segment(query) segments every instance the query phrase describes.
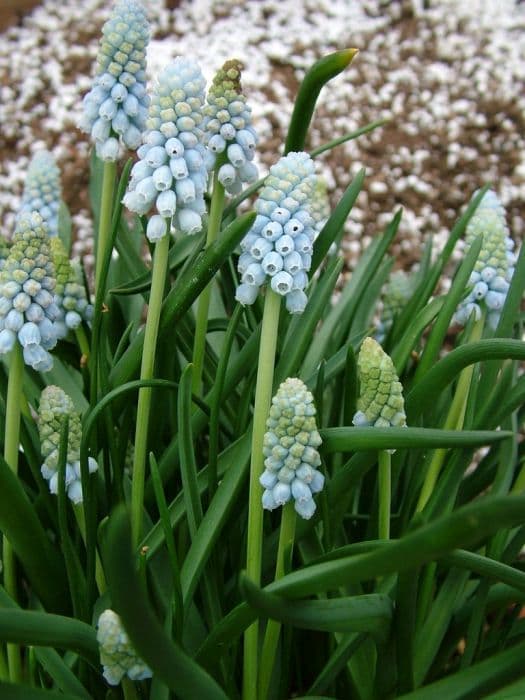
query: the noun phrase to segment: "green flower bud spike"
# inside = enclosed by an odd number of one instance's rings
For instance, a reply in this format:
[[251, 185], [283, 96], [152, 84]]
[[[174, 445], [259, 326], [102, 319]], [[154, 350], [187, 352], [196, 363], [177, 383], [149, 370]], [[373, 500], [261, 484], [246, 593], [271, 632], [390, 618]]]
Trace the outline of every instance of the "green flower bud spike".
[[[361, 427], [406, 427], [406, 419], [402, 389], [391, 359], [373, 338], [367, 337], [363, 342], [359, 353], [357, 363], [360, 386], [360, 393], [357, 404], [358, 409], [353, 418], [353, 425]], [[379, 465], [378, 481], [379, 489], [379, 520], [378, 531], [380, 539], [390, 539], [391, 478], [391, 455], [395, 450], [380, 450], [378, 459]]]

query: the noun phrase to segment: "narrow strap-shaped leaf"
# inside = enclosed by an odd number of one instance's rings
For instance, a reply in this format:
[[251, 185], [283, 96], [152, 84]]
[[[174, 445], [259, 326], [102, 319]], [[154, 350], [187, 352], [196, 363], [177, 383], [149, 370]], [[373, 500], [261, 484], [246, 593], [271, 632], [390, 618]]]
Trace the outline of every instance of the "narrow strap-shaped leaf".
[[58, 688], [66, 695], [70, 695], [81, 698], [84, 700], [90, 700], [91, 696], [78, 679], [74, 672], [68, 666], [58, 652], [49, 647], [36, 647], [35, 652], [37, 660], [53, 680]]
[[317, 693], [325, 690], [345, 667], [349, 659], [361, 645], [368, 636], [364, 634], [351, 634], [342, 639], [309, 689], [308, 696], [309, 700]]
[[331, 140], [314, 149], [310, 153], [311, 157], [315, 158], [323, 153], [331, 150], [339, 145], [355, 139], [380, 127], [388, 123], [389, 119], [380, 119], [371, 122], [362, 127], [359, 128], [354, 131]]
[[393, 612], [392, 601], [387, 595], [375, 594], [307, 601], [290, 601], [277, 595], [265, 592], [248, 579], [245, 575], [241, 575], [241, 591], [249, 606], [264, 616], [300, 628], [342, 633], [357, 632], [366, 632], [385, 639], [388, 634]]
[[495, 339], [486, 339], [466, 344], [453, 350], [430, 369], [421, 381], [415, 385], [406, 397], [406, 411], [409, 422], [411, 418], [426, 411], [441, 392], [463, 368], [476, 362], [497, 359], [514, 359], [521, 360], [525, 359], [525, 343], [517, 340]]
[[124, 506], [119, 506], [110, 517], [103, 549], [105, 565], [113, 607], [120, 616], [127, 633], [136, 651], [158, 677], [180, 698], [190, 700], [197, 698], [206, 698], [210, 700], [227, 700], [227, 696], [217, 683], [176, 644], [170, 640], [154, 613], [149, 602], [134, 565], [131, 547], [131, 532], [128, 518]]
[[0, 480], [1, 484], [0, 509], [0, 529], [5, 535], [22, 564], [36, 594], [47, 609], [56, 612], [67, 611], [69, 598], [65, 568], [61, 556], [51, 543], [23, 489], [20, 482], [6, 463], [4, 459], [0, 457]]
[[181, 377], [178, 396], [178, 427], [180, 450], [180, 468], [190, 536], [194, 537], [202, 520], [203, 512], [198, 485], [197, 470], [191, 426], [192, 392], [192, 365], [190, 364], [185, 369]]
[[347, 188], [321, 231], [314, 244], [311, 267], [311, 275], [315, 272], [325, 258], [331, 245], [335, 240], [343, 229], [347, 218], [362, 188], [366, 171], [363, 167], [357, 174]]
[[423, 428], [399, 428], [355, 427], [326, 428], [320, 431], [323, 442], [323, 451], [327, 453], [336, 452], [345, 452], [359, 450], [410, 448], [436, 448], [480, 446], [513, 437], [514, 433], [507, 431], [458, 431]]
[[46, 690], [32, 687], [25, 685], [16, 685], [9, 683], [0, 681], [0, 697], [4, 700], [78, 700], [87, 696], [79, 694], [73, 694], [70, 692], [64, 693], [51, 690]]
[[49, 646], [71, 650], [79, 654], [95, 668], [99, 666], [98, 649], [95, 630], [87, 624], [75, 619], [49, 613], [9, 608], [2, 608], [0, 612], [0, 639], [5, 642], [9, 642], [35, 646]]
[[[239, 217], [222, 232], [218, 240], [209, 246], [197, 259], [192, 267], [179, 277], [164, 301], [161, 314], [159, 333], [159, 343], [164, 335], [172, 330], [174, 324], [188, 309], [199, 294], [206, 286], [216, 272], [251, 227], [255, 219], [255, 213], [249, 212]], [[139, 334], [134, 339], [117, 364], [113, 367], [109, 378], [112, 386], [118, 386], [131, 378], [140, 365], [144, 334]]]
[[476, 262], [483, 242], [480, 236], [471, 246], [456, 275], [428, 339], [418, 365], [415, 376], [416, 383], [422, 377], [435, 361], [438, 356], [451, 321], [452, 316], [466, 290], [469, 278]]
[[284, 153], [303, 150], [307, 133], [319, 94], [323, 86], [331, 79], [340, 73], [347, 67], [358, 52], [358, 49], [351, 48], [332, 53], [318, 60], [307, 72], [301, 84], [296, 98], [285, 144]]
[[[523, 659], [525, 655], [525, 640], [516, 645], [479, 663], [475, 664], [466, 670], [453, 674], [427, 686], [406, 695], [401, 696], [402, 700], [464, 700], [486, 697], [488, 693], [501, 687], [513, 680], [522, 676], [523, 672]], [[499, 698], [512, 698], [512, 695], [500, 695]]]

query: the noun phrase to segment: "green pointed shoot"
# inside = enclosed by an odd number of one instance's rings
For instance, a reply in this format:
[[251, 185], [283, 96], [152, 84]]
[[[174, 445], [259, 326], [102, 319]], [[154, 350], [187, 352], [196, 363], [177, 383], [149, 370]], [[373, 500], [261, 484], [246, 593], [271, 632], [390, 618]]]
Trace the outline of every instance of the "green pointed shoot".
[[288, 152], [304, 150], [306, 136], [320, 91], [327, 82], [340, 73], [349, 65], [358, 52], [354, 47], [329, 54], [316, 62], [306, 74], [301, 84], [295, 103], [290, 123], [284, 151], [285, 156]]

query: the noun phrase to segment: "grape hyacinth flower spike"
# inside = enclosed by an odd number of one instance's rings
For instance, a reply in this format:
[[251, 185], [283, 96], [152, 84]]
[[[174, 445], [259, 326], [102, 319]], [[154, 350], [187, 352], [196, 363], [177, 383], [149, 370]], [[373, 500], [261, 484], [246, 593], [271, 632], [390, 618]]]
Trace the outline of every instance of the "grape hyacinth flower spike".
[[[60, 388], [50, 384], [42, 392], [40, 400], [38, 416], [38, 426], [41, 445], [41, 452], [44, 458], [44, 462], [41, 467], [42, 476], [48, 481], [50, 493], [58, 494], [58, 465], [60, 437], [64, 416], [68, 416], [68, 442], [65, 475], [65, 485], [68, 496], [73, 503], [77, 504], [83, 501], [80, 466], [80, 447], [82, 430], [80, 415], [75, 409], [71, 398]], [[94, 458], [88, 457], [88, 468], [90, 473], [94, 473], [99, 468]]]
[[117, 686], [125, 675], [132, 680], [143, 680], [152, 677], [152, 672], [149, 668], [137, 655], [131, 643], [119, 617], [112, 609], [106, 609], [101, 614], [98, 621], [97, 639], [99, 646], [101, 663], [104, 669], [103, 676], [110, 685]]
[[216, 74], [207, 95], [207, 102], [204, 108], [205, 119], [203, 124], [204, 142], [207, 148], [206, 164], [209, 171], [213, 170], [219, 160], [218, 180], [230, 194], [236, 194], [241, 191], [243, 183], [251, 183], [257, 179], [258, 171], [253, 162], [258, 136], [251, 123], [251, 109], [246, 103], [246, 98], [243, 94], [240, 80], [243, 64], [235, 59], [226, 61]]
[[78, 329], [82, 322], [91, 320], [93, 308], [88, 300], [82, 278], [82, 272], [78, 263], [70, 261], [62, 241], [58, 238], [53, 238], [50, 242], [52, 256], [56, 271], [56, 278], [55, 301], [60, 313], [56, 322], [58, 337], [63, 339], [69, 331]]
[[357, 410], [352, 421], [355, 426], [362, 427], [366, 426], [385, 427], [406, 427], [406, 417], [404, 409], [403, 389], [395, 370], [392, 360], [384, 351], [377, 341], [370, 337], [366, 337], [363, 342], [357, 360], [357, 366], [360, 385], [360, 392], [357, 403]]
[[310, 201], [315, 191], [316, 181], [313, 161], [306, 152], [291, 152], [272, 166], [255, 206], [258, 215], [253, 226], [241, 243], [242, 252], [238, 264], [241, 282], [236, 291], [236, 299], [243, 305], [253, 304], [261, 287], [268, 283], [273, 291], [285, 297], [287, 310], [291, 313], [302, 313], [308, 300], [304, 291], [307, 284], [315, 235], [315, 223], [310, 213]]
[[488, 189], [466, 227], [466, 241], [468, 248], [478, 236], [483, 236], [483, 244], [469, 281], [471, 289], [468, 295], [460, 304], [454, 315], [454, 321], [462, 325], [466, 324], [473, 312], [477, 321], [482, 317], [482, 310], [486, 310], [488, 324], [493, 330], [497, 326], [514, 271], [516, 257], [513, 251], [514, 243], [509, 234], [505, 219], [505, 211], [494, 191]]
[[58, 236], [58, 218], [61, 196], [60, 171], [52, 154], [45, 150], [37, 153], [33, 156], [28, 169], [19, 213], [29, 213], [36, 211], [41, 215], [47, 226], [49, 237]]
[[139, 147], [146, 120], [149, 99], [146, 92], [146, 50], [149, 39], [149, 26], [143, 6], [135, 0], [119, 0], [115, 5], [109, 20], [104, 24], [97, 60], [97, 72], [93, 87], [83, 100], [83, 111], [78, 127], [90, 136], [96, 147], [96, 153], [103, 161], [114, 162], [119, 158], [120, 143], [130, 150], [135, 150]]
[[147, 237], [153, 243], [168, 234], [168, 220], [172, 219], [174, 228], [190, 234], [196, 233], [202, 229], [202, 216], [205, 212], [204, 194], [207, 183], [207, 172], [204, 160], [205, 153], [202, 143], [202, 129], [205, 80], [198, 65], [190, 59], [178, 57], [160, 73], [152, 96], [144, 142], [137, 152], [140, 159], [132, 168], [129, 188], [122, 202], [131, 211], [144, 216], [154, 204], [156, 212], [150, 219], [147, 228]]
[[55, 323], [59, 316], [59, 311], [54, 299], [54, 292], [56, 284], [55, 270], [50, 251], [47, 228], [41, 215], [36, 212], [20, 216], [8, 257], [0, 274], [0, 354], [5, 354], [11, 351], [17, 342], [22, 346], [24, 363], [39, 371], [50, 371], [53, 366], [53, 360], [48, 351], [57, 344], [57, 330]]
[[413, 293], [413, 280], [402, 270], [397, 270], [391, 274], [383, 290], [382, 297], [382, 311], [375, 335], [375, 338], [379, 344], [383, 343], [391, 328], [395, 319], [403, 309]]
[[312, 395], [301, 380], [296, 378], [288, 378], [280, 386], [272, 401], [263, 446], [265, 470], [259, 480], [265, 490], [262, 497], [263, 508], [271, 510], [283, 505], [293, 498], [295, 510], [302, 518], [309, 519], [317, 508], [312, 496], [322, 490], [324, 485], [324, 476], [317, 468], [322, 464], [317, 449], [321, 443], [321, 438], [317, 430], [315, 418], [316, 411]]

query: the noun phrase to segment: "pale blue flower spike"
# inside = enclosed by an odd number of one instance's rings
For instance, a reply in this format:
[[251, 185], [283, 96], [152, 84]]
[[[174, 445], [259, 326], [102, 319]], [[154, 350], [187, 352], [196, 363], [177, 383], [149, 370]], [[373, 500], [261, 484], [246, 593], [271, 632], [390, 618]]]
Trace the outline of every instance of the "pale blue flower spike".
[[54, 293], [56, 285], [55, 268], [52, 261], [46, 224], [39, 212], [25, 213], [20, 215], [8, 256], [0, 273], [0, 355], [10, 352], [17, 340], [22, 347], [24, 362], [37, 371], [47, 372], [53, 368], [53, 360], [48, 351], [56, 345], [59, 330], [55, 323], [58, 318], [58, 310], [54, 300]]
[[226, 160], [218, 170], [218, 179], [229, 193], [236, 194], [242, 190], [242, 184], [254, 182], [258, 176], [258, 171], [253, 161], [258, 138], [251, 121], [251, 111], [242, 92], [240, 80], [243, 63], [234, 59], [225, 62], [221, 69], [216, 73], [207, 95], [207, 102], [204, 108], [205, 119], [203, 124], [204, 142], [207, 148], [206, 167], [210, 170], [214, 169], [218, 155], [224, 153]]
[[296, 378], [288, 378], [279, 388], [272, 400], [263, 446], [265, 470], [259, 480], [264, 489], [262, 497], [263, 509], [273, 510], [293, 499], [296, 512], [303, 518], [308, 519], [314, 514], [316, 507], [312, 495], [321, 491], [324, 485], [324, 476], [317, 468], [322, 464], [317, 449], [322, 442], [316, 426], [315, 416], [316, 412], [312, 395], [301, 380]]
[[[68, 418], [68, 440], [65, 479], [67, 495], [74, 504], [82, 503], [83, 499], [80, 466], [80, 448], [82, 431], [80, 414], [75, 410], [72, 400], [61, 388], [50, 384], [42, 392], [40, 400], [38, 415], [38, 425], [41, 447], [41, 451], [44, 461], [41, 467], [42, 476], [48, 481], [50, 492], [54, 494], [58, 494], [58, 459], [62, 421], [66, 415]], [[90, 456], [88, 462], [88, 470], [91, 474], [98, 469], [98, 463]]]
[[53, 237], [58, 235], [58, 217], [61, 195], [60, 171], [52, 154], [47, 151], [40, 151], [34, 155], [28, 167], [20, 209], [20, 214], [38, 211], [46, 223], [49, 236]]
[[[242, 253], [239, 262], [239, 271], [242, 284], [237, 288], [236, 299], [243, 305], [254, 303], [260, 288], [268, 283], [275, 292], [285, 298], [287, 310], [297, 315], [303, 312], [307, 302], [304, 290], [308, 282], [308, 274], [311, 264], [311, 254], [316, 233], [314, 220], [309, 212], [309, 202], [315, 190], [316, 180], [313, 161], [306, 152], [292, 152], [278, 161], [271, 169], [255, 206], [258, 215], [254, 224], [241, 243]], [[247, 294], [246, 285], [254, 287], [251, 294]]]
[[146, 92], [146, 50], [149, 39], [149, 26], [143, 6], [137, 0], [119, 0], [114, 6], [111, 16], [104, 26], [97, 59], [97, 73], [92, 90], [84, 96], [82, 116], [78, 125], [81, 130], [89, 135], [96, 148], [97, 155], [104, 161], [116, 161], [120, 154], [120, 144], [131, 150], [136, 150], [140, 145], [146, 121], [149, 98]]
[[482, 309], [486, 309], [488, 326], [493, 329], [497, 327], [513, 274], [516, 261], [514, 250], [514, 242], [510, 236], [505, 217], [505, 210], [495, 192], [488, 189], [466, 227], [466, 237], [467, 249], [479, 236], [483, 236], [483, 244], [469, 281], [470, 291], [458, 307], [453, 318], [454, 322], [465, 326], [472, 314], [477, 321], [481, 318]]
[[155, 242], [169, 233], [166, 219], [172, 219], [173, 228], [189, 234], [198, 233], [202, 228], [202, 216], [206, 210], [204, 199], [208, 173], [205, 164], [205, 150], [202, 144], [202, 129], [205, 80], [198, 65], [190, 59], [178, 57], [161, 72], [152, 96], [143, 145], [138, 149], [139, 160], [132, 168], [128, 189], [122, 201], [129, 210], [142, 215], [154, 207], [156, 212], [148, 224], [146, 235], [150, 241]]
[[103, 676], [110, 685], [117, 686], [125, 676], [132, 680], [143, 680], [152, 677], [152, 672], [149, 668], [137, 655], [133, 647], [118, 615], [112, 609], [106, 609], [101, 614], [98, 621], [97, 639], [99, 646], [101, 664], [103, 665]]

